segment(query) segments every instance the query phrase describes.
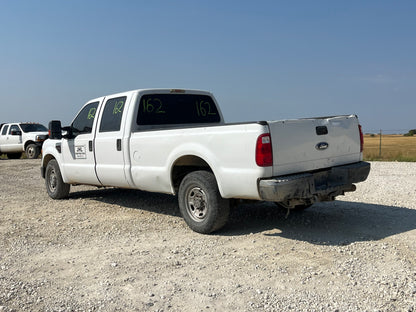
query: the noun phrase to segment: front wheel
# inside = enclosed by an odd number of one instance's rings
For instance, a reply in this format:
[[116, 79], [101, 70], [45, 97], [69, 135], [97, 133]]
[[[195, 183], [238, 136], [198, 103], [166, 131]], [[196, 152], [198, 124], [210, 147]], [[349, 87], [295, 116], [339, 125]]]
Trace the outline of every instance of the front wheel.
[[26, 148], [25, 152], [28, 159], [37, 159], [40, 153], [40, 147], [35, 144], [29, 144]]
[[64, 183], [61, 174], [57, 161], [54, 159], [48, 162], [46, 169], [45, 176], [45, 182], [47, 191], [49, 196], [54, 199], [62, 199], [68, 197], [70, 189], [70, 184]]
[[180, 185], [178, 195], [179, 207], [182, 215], [185, 221], [191, 229], [198, 233], [207, 234], [220, 229], [225, 225], [228, 219], [230, 211], [230, 201], [222, 198], [219, 192], [215, 177], [211, 172], [205, 171], [194, 171], [185, 176]]

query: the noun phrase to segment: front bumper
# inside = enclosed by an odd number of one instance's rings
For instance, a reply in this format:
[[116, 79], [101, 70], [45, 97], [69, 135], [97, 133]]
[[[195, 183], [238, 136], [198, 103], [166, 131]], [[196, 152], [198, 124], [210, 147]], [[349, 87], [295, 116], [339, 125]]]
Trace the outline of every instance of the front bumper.
[[359, 162], [352, 164], [339, 166], [312, 172], [276, 177], [269, 179], [260, 180], [258, 184], [260, 197], [264, 200], [278, 202], [290, 207], [294, 207], [297, 205], [311, 204], [315, 202], [323, 201], [334, 200], [335, 196], [342, 195], [346, 192], [355, 190], [355, 183], [365, 181], [368, 176], [370, 169], [370, 164], [366, 162]]

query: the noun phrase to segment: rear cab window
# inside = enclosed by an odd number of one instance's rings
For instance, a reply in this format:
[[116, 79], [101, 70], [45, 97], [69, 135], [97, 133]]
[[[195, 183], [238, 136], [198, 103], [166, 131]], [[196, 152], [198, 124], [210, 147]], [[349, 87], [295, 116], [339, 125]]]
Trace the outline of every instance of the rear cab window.
[[156, 94], [146, 94], [139, 98], [139, 107], [136, 122], [137, 126], [164, 125], [187, 124], [221, 123], [221, 117], [213, 100], [210, 96], [197, 94]]

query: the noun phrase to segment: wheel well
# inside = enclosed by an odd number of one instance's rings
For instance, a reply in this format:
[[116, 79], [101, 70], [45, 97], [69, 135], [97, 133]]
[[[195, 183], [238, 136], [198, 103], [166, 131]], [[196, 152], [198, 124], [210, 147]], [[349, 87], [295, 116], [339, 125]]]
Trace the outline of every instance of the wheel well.
[[176, 193], [178, 192], [180, 184], [185, 176], [189, 173], [195, 171], [200, 170], [204, 170], [212, 172], [212, 170], [207, 162], [201, 158], [193, 155], [188, 155], [182, 157], [177, 160], [173, 166], [171, 172], [171, 178], [172, 184]]
[[50, 161], [51, 160], [56, 158], [53, 155], [49, 154], [47, 155], [45, 155], [43, 159], [43, 165], [45, 168]]
[[35, 144], [35, 142], [33, 141], [26, 141], [24, 145], [24, 149], [26, 150], [27, 146], [30, 144]]
[[55, 157], [50, 154], [43, 156], [43, 160], [41, 168], [41, 174], [44, 179], [45, 175], [46, 168], [49, 162], [53, 159], [55, 159]]

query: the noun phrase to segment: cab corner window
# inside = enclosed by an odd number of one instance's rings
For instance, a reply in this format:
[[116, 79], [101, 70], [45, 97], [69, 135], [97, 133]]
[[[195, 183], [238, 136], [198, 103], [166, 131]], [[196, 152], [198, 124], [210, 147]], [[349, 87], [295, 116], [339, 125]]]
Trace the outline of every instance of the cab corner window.
[[93, 124], [99, 102], [95, 102], [88, 104], [82, 109], [74, 120], [72, 124], [72, 131], [75, 136], [79, 135], [80, 134], [84, 134], [91, 133], [92, 131]]
[[99, 131], [104, 132], [119, 131], [120, 129], [122, 116], [126, 100], [126, 97], [120, 97], [116, 98], [110, 99], [106, 102], [104, 109], [101, 120]]
[[7, 133], [8, 127], [10, 126], [7, 125], [5, 126], [4, 127], [1, 134], [4, 135], [8, 134]]

